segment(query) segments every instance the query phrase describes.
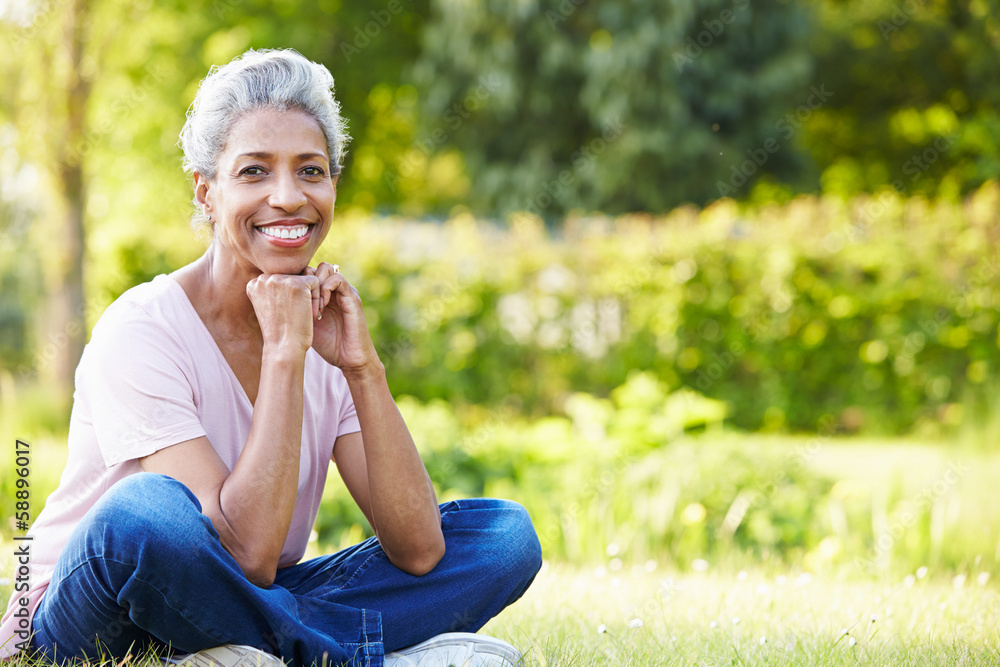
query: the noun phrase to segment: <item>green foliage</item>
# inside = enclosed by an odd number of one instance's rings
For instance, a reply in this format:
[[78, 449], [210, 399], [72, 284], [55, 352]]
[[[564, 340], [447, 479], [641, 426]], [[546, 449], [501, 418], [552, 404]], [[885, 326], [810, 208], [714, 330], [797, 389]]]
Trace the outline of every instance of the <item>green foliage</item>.
[[995, 0], [925, 2], [886, 0], [826, 0], [817, 6], [822, 27], [812, 44], [817, 63], [814, 80], [833, 91], [831, 101], [806, 121], [801, 141], [820, 171], [823, 191], [847, 195], [891, 185], [901, 192], [954, 197], [969, 192], [1000, 173], [1000, 84], [995, 75], [1000, 62], [1000, 27], [996, 19], [999, 8]]
[[[721, 195], [716, 182], [730, 180], [732, 170], [769, 139], [780, 139], [778, 123], [786, 112], [812, 97], [807, 83], [813, 64], [808, 48], [812, 27], [805, 7], [777, 0], [670, 2], [631, 0], [614, 3], [549, 2], [533, 3], [467, 3], [437, 1], [423, 35], [423, 50], [413, 72], [418, 88], [425, 91], [421, 129], [428, 146], [457, 147], [464, 157], [471, 182], [468, 204], [475, 210], [491, 213], [525, 210], [553, 219], [574, 208], [614, 213], [633, 210], [664, 211], [685, 201], [703, 203]], [[788, 179], [800, 168], [794, 150], [771, 151], [766, 154], [760, 171]]]
[[[489, 412], [473, 406], [458, 413], [444, 401], [436, 400], [424, 405], [411, 397], [401, 397], [397, 402], [439, 492], [440, 500], [487, 495], [515, 498], [525, 504], [537, 521], [555, 520], [551, 526], [539, 530], [548, 553], [580, 557], [596, 557], [593, 547], [602, 538], [593, 529], [600, 525], [614, 537], [615, 531], [643, 532], [640, 528], [649, 518], [632, 510], [630, 493], [635, 491], [644, 497], [648, 486], [627, 483], [627, 476], [645, 470], [663, 471], [662, 467], [648, 465], [647, 455], [660, 450], [692, 429], [719, 428], [725, 415], [725, 406], [684, 389], [674, 393], [648, 373], [635, 373], [606, 400], [575, 393], [566, 399], [566, 416], [552, 416], [528, 420], [500, 410]], [[341, 532], [363, 521], [346, 492], [337, 488], [326, 500], [316, 526], [321, 539], [337, 545]], [[668, 545], [667, 534], [654, 532], [644, 535], [649, 549], [661, 551]], [[588, 534], [586, 541], [576, 532], [582, 525]]]
[[746, 429], [815, 430], [826, 415], [848, 430], [890, 433], [961, 423], [960, 404], [983, 394], [998, 367], [998, 329], [994, 216], [1000, 193], [996, 185], [983, 188], [963, 204], [903, 198], [892, 192], [845, 202], [836, 197], [799, 198], [782, 207], [767, 205], [740, 208], [726, 200], [703, 210], [681, 209], [666, 217], [570, 218], [559, 235], [548, 234], [536, 219], [518, 216], [507, 231], [460, 216], [440, 226], [399, 221], [345, 222], [321, 258], [341, 265], [365, 298], [367, 317], [395, 393], [536, 415], [552, 414], [574, 390], [605, 396], [635, 369], [649, 370], [670, 386], [686, 386], [729, 404], [732, 423]]
[[[923, 566], [954, 571], [996, 571], [995, 507], [987, 502], [999, 460], [980, 454], [973, 459], [927, 445], [869, 446], [836, 440], [833, 422], [825, 423], [825, 431], [808, 439], [788, 440], [736, 436], [721, 429], [725, 407], [686, 389], [671, 390], [650, 374], [636, 372], [607, 399], [577, 392], [566, 399], [563, 414], [533, 419], [474, 408], [459, 411], [439, 399], [425, 403], [403, 396], [398, 402], [441, 500], [482, 496], [510, 498], [523, 504], [531, 514], [545, 554], [550, 560], [608, 564], [613, 568], [650, 559], [686, 567], [697, 560], [735, 565], [756, 562], [790, 563], [817, 573], [847, 568], [854, 577], [912, 572]], [[317, 523], [321, 548], [343, 548], [369, 534], [364, 518], [341, 484], [333, 480], [326, 489]]]

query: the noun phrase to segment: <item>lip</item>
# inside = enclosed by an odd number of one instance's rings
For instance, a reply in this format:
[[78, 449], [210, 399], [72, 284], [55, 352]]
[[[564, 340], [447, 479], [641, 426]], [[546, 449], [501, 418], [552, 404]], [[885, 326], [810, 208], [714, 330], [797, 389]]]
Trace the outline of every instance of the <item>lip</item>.
[[[274, 246], [285, 248], [294, 248], [303, 246], [308, 242], [317, 224], [304, 220], [297, 219], [295, 220], [283, 220], [271, 222], [261, 225], [255, 227], [258, 234], [266, 241]], [[299, 227], [306, 224], [307, 228], [306, 233], [301, 237], [294, 239], [286, 239], [270, 236], [260, 231], [265, 227]]]

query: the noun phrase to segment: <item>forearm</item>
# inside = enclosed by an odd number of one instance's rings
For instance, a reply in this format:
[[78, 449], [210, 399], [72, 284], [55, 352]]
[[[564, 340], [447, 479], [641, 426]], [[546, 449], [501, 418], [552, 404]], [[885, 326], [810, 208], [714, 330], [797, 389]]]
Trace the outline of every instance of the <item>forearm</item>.
[[425, 468], [404, 421], [397, 408], [386, 383], [384, 367], [378, 363], [376, 368], [364, 373], [346, 374], [362, 432], [373, 526], [382, 547], [393, 563], [409, 570], [430, 570], [443, 554], [444, 544], [436, 496]]
[[220, 508], [238, 549], [243, 551], [243, 559], [258, 569], [270, 570], [272, 578], [291, 524], [297, 496], [303, 408], [304, 355], [264, 352], [258, 392], [254, 406], [251, 428], [244, 448], [236, 464], [220, 490]]

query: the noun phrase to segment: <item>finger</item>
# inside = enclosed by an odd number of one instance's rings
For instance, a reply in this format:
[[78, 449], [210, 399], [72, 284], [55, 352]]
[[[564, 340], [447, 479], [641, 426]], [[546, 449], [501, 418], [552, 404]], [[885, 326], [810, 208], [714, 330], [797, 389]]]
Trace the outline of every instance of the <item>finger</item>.
[[318, 319], [321, 309], [321, 303], [320, 280], [314, 274], [310, 273], [303, 276], [305, 280], [306, 285], [310, 291], [312, 315], [314, 319]]
[[316, 268], [316, 275], [322, 280], [324, 280], [331, 275], [340, 273], [339, 265], [335, 264], [330, 264], [326, 262], [321, 262]]
[[314, 301], [314, 319], [320, 320], [328, 300], [323, 293], [323, 284], [331, 272], [331, 268], [329, 264], [325, 262], [321, 262], [314, 270], [312, 267], [307, 267], [311, 275], [315, 275], [320, 280], [320, 292], [318, 301]]
[[250, 280], [246, 285], [246, 290], [247, 296], [252, 298], [253, 295], [256, 291], [259, 284], [259, 276]]
[[[312, 294], [312, 300], [311, 304], [312, 310], [312, 315], [314, 319], [318, 319], [318, 314], [321, 309], [321, 305], [317, 299], [317, 294]], [[317, 276], [317, 270], [313, 267], [307, 266], [298, 274], [301, 276]]]
[[346, 282], [339, 274], [331, 273], [323, 282], [321, 287], [322, 299], [322, 308], [325, 309], [332, 300], [334, 292], [337, 290], [338, 286]]

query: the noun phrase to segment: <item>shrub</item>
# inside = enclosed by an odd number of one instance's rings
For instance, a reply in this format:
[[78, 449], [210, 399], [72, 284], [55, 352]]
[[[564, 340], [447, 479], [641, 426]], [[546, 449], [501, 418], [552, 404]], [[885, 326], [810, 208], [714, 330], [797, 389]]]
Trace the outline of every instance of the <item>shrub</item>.
[[339, 262], [365, 298], [366, 312], [395, 393], [536, 415], [552, 414], [573, 391], [605, 396], [635, 369], [648, 370], [669, 386], [686, 386], [728, 404], [731, 422], [740, 428], [814, 430], [824, 416], [834, 416], [845, 429], [895, 433], [933, 423], [957, 422], [961, 414], [951, 406], [981, 392], [996, 369], [1000, 269], [991, 250], [998, 235], [995, 212], [1000, 209], [1000, 186], [987, 185], [963, 204], [902, 198], [892, 191], [846, 201], [831, 197], [802, 197], [783, 205], [739, 206], [725, 199], [703, 210], [679, 209], [662, 219], [644, 216], [570, 218], [560, 233], [549, 233], [535, 217], [517, 217], [506, 230], [461, 215], [443, 224], [384, 220], [344, 225], [326, 259]]

